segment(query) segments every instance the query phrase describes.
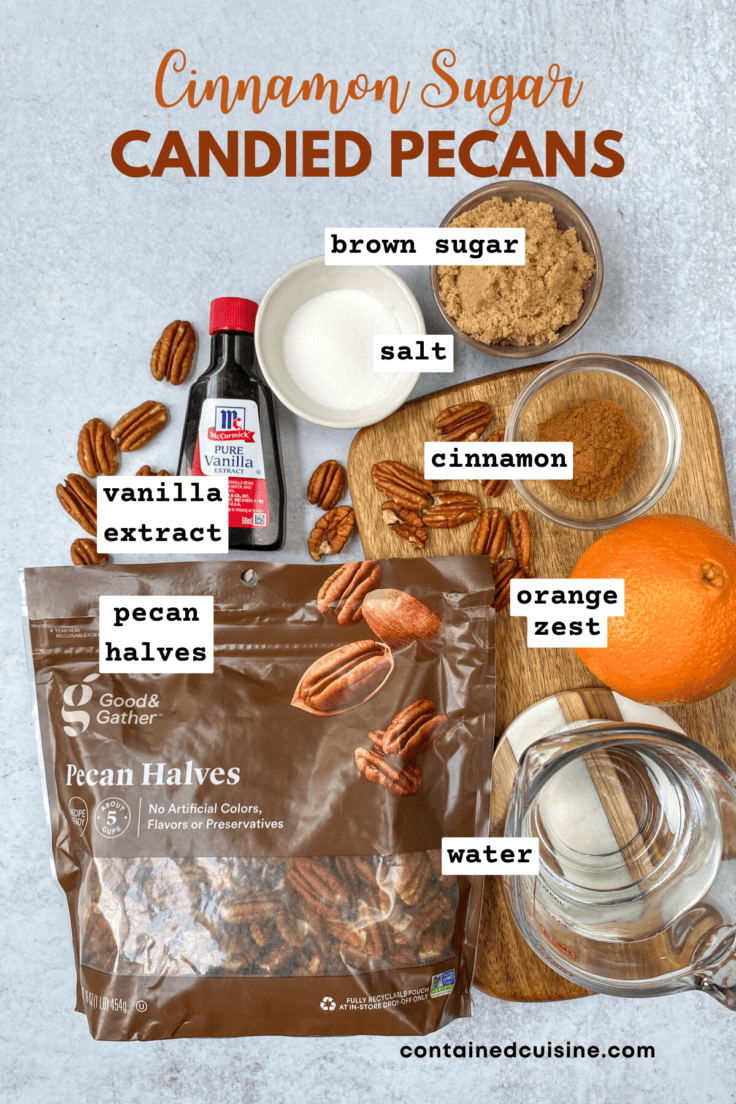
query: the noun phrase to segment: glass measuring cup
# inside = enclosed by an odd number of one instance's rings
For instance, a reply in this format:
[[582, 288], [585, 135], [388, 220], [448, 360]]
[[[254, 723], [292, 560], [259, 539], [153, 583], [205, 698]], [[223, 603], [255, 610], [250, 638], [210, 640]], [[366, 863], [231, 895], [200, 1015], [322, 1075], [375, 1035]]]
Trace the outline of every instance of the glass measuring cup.
[[597, 721], [564, 733], [549, 735], [531, 745], [522, 757], [512, 791], [504, 834], [515, 837], [537, 836], [540, 844], [539, 874], [503, 877], [504, 894], [521, 933], [540, 958], [557, 971], [585, 988], [618, 996], [651, 996], [691, 989], [705, 991], [736, 1011], [736, 775], [709, 750], [675, 734], [650, 725]]

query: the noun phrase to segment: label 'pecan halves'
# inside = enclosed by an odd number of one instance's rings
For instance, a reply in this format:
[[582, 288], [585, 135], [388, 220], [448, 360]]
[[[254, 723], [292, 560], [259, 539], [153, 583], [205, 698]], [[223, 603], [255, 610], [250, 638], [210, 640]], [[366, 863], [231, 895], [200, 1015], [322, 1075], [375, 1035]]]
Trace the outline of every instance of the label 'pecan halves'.
[[98, 418], [93, 418], [83, 426], [78, 439], [78, 460], [84, 474], [91, 478], [95, 478], [99, 474], [111, 476], [117, 472], [119, 465], [117, 446], [106, 423]]
[[414, 765], [405, 765], [399, 760], [392, 763], [383, 751], [375, 747], [368, 749], [357, 747], [354, 754], [356, 766], [365, 776], [369, 782], [380, 784], [391, 793], [398, 796], [410, 796], [416, 793], [421, 783], [422, 775], [420, 768]]
[[377, 489], [398, 505], [411, 510], [423, 510], [428, 504], [435, 485], [426, 479], [416, 470], [398, 462], [389, 460], [376, 463], [371, 469], [371, 479]]
[[307, 498], [309, 503], [317, 506], [326, 511], [336, 506], [343, 494], [346, 482], [346, 477], [343, 467], [335, 460], [326, 460], [318, 466], [310, 478], [307, 491]]
[[318, 562], [322, 555], [336, 554], [341, 551], [352, 534], [356, 523], [355, 515], [352, 506], [339, 506], [328, 511], [317, 521], [308, 539], [308, 548], [311, 558]]
[[425, 546], [427, 539], [427, 530], [422, 521], [420, 514], [413, 510], [401, 506], [397, 503], [392, 501], [382, 503], [382, 520], [390, 529], [417, 549], [421, 549]]
[[434, 504], [424, 512], [422, 520], [425, 526], [429, 528], [453, 528], [467, 523], [476, 519], [481, 512], [481, 504], [475, 496], [466, 493], [453, 491], [439, 491], [434, 493]]
[[390, 649], [387, 645], [371, 639], [353, 642], [322, 656], [305, 671], [294, 693], [291, 704], [307, 712], [317, 715], [332, 715], [346, 712], [363, 704], [375, 695], [389, 679], [394, 669], [394, 661]]
[[126, 452], [134, 451], [144, 446], [164, 428], [169, 419], [168, 410], [164, 404], [150, 400], [141, 404], [118, 420], [112, 431], [112, 437], [118, 441], [121, 451]]
[[488, 555], [492, 563], [498, 562], [502, 557], [507, 545], [509, 523], [505, 514], [498, 508], [488, 508], [481, 514], [470, 540], [470, 553], [478, 555]]
[[356, 625], [362, 618], [362, 602], [367, 593], [381, 585], [382, 571], [379, 561], [370, 560], [343, 564], [324, 582], [318, 593], [317, 604], [319, 611], [324, 614], [330, 609], [334, 611], [338, 623], [345, 626]]
[[188, 321], [175, 320], [166, 327], [153, 350], [150, 363], [152, 375], [158, 381], [165, 379], [175, 385], [179, 385], [186, 381], [190, 373], [196, 345], [196, 337], [194, 329]]
[[72, 544], [70, 550], [72, 562], [76, 565], [97, 565], [109, 562], [110, 558], [109, 554], [102, 552], [98, 552], [96, 542], [88, 538], [77, 538]]
[[76, 474], [69, 474], [64, 485], [58, 484], [56, 489], [57, 497], [64, 508], [87, 532], [96, 537], [97, 521], [97, 496], [95, 487], [83, 476]]
[[443, 440], [450, 441], [466, 441], [470, 442], [479, 440], [490, 424], [493, 419], [493, 410], [487, 403], [479, 401], [470, 401], [445, 408], [434, 418], [434, 426], [440, 433]]

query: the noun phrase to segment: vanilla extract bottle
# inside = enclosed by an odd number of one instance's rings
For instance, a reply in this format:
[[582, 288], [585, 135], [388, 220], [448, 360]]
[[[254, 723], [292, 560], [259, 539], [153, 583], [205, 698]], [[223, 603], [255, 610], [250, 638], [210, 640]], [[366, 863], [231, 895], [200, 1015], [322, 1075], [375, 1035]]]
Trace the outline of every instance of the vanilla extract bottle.
[[285, 532], [285, 495], [274, 398], [263, 378], [256, 358], [253, 335], [257, 304], [247, 299], [224, 297], [212, 300], [210, 312], [211, 356], [209, 367], [191, 386], [178, 466], [178, 475], [229, 476], [229, 549], [234, 550], [269, 551], [283, 547]]

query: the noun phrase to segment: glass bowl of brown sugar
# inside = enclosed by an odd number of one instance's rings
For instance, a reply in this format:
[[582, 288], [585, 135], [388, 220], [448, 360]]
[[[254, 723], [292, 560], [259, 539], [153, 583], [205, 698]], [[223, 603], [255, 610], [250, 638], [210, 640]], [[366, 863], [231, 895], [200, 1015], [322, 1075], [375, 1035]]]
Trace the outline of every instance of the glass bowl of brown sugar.
[[532, 181], [504, 180], [483, 186], [459, 201], [442, 220], [440, 227], [524, 226], [526, 233], [526, 260], [524, 266], [463, 265], [461, 256], [452, 264], [430, 266], [430, 282], [435, 301], [443, 317], [456, 336], [476, 350], [498, 358], [527, 359], [551, 354], [580, 331], [595, 310], [603, 284], [604, 271], [601, 247], [593, 225], [579, 206], [558, 189]]
[[578, 530], [608, 530], [646, 512], [665, 494], [676, 473], [681, 455], [682, 429], [677, 407], [661, 383], [636, 361], [606, 355], [578, 355], [561, 360], [540, 372], [519, 395], [508, 417], [505, 436], [506, 442], [573, 442], [573, 479], [512, 479], [515, 489], [531, 508], [549, 520]]

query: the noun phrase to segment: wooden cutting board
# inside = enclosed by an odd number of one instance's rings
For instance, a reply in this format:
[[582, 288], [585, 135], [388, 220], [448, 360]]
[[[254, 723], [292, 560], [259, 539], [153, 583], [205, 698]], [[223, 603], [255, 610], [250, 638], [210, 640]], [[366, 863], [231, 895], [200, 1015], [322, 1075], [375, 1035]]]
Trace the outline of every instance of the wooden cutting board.
[[[503, 371], [411, 401], [382, 422], [360, 431], [353, 440], [348, 459], [348, 480], [365, 555], [373, 557], [467, 554], [472, 524], [453, 530], [431, 530], [426, 549], [416, 551], [383, 524], [380, 507], [383, 497], [371, 483], [370, 470], [376, 461], [393, 459], [422, 470], [424, 441], [438, 438], [432, 422], [440, 410], [457, 402], [486, 400], [495, 409], [495, 426], [502, 426], [518, 394], [547, 364]], [[667, 493], [651, 512], [693, 515], [733, 536], [733, 526], [718, 423], [708, 396], [693, 377], [672, 363], [645, 358], [631, 357], [660, 380], [678, 407], [683, 427], [683, 450], [679, 469]], [[487, 877], [475, 983], [490, 995], [513, 1000], [553, 1000], [581, 996], [585, 993], [542, 964], [524, 942], [509, 915], [497, 879]], [[496, 733], [498, 737], [518, 714], [540, 698], [590, 684], [593, 678], [571, 650], [527, 649], [525, 618], [510, 618], [507, 610], [499, 614], [497, 630], [497, 676]], [[668, 710], [692, 739], [699, 740], [736, 769], [736, 685], [705, 701]], [[529, 512], [534, 563], [538, 576], [566, 577], [597, 534], [565, 529]], [[499, 505], [507, 513], [525, 506], [509, 482], [500, 500], [481, 500], [486, 505]], [[479, 483], [457, 481], [452, 488], [478, 494]]]

